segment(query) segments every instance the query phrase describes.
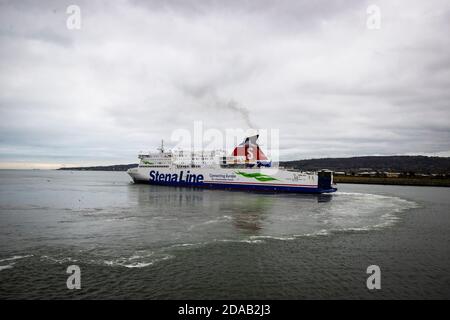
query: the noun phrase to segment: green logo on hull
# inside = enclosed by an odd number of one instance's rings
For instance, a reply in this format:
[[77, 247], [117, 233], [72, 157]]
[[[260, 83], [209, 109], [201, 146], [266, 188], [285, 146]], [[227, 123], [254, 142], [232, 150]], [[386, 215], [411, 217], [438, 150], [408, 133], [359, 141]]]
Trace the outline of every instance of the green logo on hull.
[[267, 175], [260, 173], [248, 173], [237, 171], [235, 173], [244, 177], [249, 178], [253, 178], [259, 181], [263, 182], [277, 180], [277, 179]]

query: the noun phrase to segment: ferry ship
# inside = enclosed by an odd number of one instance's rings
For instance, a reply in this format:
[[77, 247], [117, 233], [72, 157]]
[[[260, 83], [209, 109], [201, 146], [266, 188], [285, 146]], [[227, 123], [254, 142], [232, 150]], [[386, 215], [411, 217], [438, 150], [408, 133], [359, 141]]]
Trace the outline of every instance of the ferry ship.
[[333, 173], [327, 169], [316, 172], [308, 172], [296, 170], [291, 170], [278, 167], [274, 170], [263, 170], [272, 167], [272, 163], [263, 152], [257, 143], [258, 135], [254, 135], [246, 138], [241, 144], [234, 148], [233, 152], [227, 156], [223, 151], [184, 151], [180, 150], [166, 151], [162, 142], [159, 152], [143, 154], [139, 154], [140, 163], [137, 168], [132, 168], [127, 171], [135, 183], [143, 183], [155, 185], [208, 188], [215, 189], [248, 190], [275, 192], [308, 193], [334, 193], [337, 189], [333, 183]]

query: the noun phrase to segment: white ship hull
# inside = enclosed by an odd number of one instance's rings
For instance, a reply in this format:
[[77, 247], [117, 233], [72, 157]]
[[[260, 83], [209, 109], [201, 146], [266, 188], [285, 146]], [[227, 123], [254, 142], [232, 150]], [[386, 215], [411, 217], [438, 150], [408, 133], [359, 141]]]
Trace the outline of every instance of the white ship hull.
[[337, 191], [333, 186], [332, 173], [326, 171], [315, 173], [289, 171], [281, 169], [275, 170], [271, 170], [270, 173], [262, 169], [236, 169], [214, 168], [188, 168], [184, 169], [166, 168], [157, 168], [140, 166], [127, 171], [135, 183], [143, 183], [159, 185], [221, 189], [253, 190], [279, 192], [310, 193], [327, 193]]

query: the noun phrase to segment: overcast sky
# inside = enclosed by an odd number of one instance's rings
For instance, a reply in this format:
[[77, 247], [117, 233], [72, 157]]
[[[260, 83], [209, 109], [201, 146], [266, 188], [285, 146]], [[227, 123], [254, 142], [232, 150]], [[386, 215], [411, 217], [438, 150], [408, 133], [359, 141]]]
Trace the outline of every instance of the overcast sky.
[[[282, 159], [369, 155], [420, 154], [450, 155], [450, 1], [224, 1], [0, 1], [0, 167], [55, 167], [70, 165], [133, 163], [139, 151], [155, 148], [163, 137], [171, 147], [170, 137], [176, 129], [192, 130], [194, 121], [202, 121], [205, 128], [274, 128], [280, 131], [280, 155]], [[66, 9], [73, 3], [81, 8], [81, 29], [68, 30]], [[380, 29], [368, 29], [366, 8], [371, 4], [377, 5], [381, 12]]]

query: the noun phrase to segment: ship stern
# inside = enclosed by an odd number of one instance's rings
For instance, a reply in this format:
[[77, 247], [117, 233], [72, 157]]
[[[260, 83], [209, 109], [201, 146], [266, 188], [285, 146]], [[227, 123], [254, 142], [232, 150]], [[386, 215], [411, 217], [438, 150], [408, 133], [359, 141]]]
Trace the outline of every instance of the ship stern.
[[321, 193], [327, 193], [336, 192], [337, 190], [336, 186], [333, 183], [333, 172], [329, 170], [322, 170], [318, 172], [318, 188]]

